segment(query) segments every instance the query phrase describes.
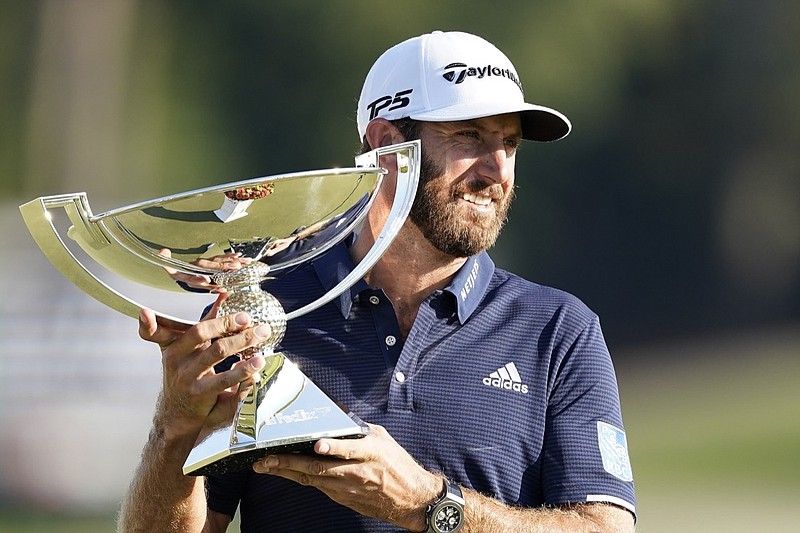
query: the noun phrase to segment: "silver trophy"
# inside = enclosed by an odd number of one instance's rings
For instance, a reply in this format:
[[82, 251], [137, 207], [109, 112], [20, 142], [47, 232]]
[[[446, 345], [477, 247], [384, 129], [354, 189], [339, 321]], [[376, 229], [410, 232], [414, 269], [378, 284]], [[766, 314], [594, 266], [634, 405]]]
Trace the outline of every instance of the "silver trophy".
[[[310, 450], [313, 442], [322, 437], [353, 438], [365, 435], [369, 429], [356, 415], [324, 393], [276, 347], [283, 337], [287, 321], [308, 313], [333, 300], [361, 279], [387, 250], [408, 215], [416, 192], [420, 166], [419, 140], [377, 149], [356, 157], [356, 166], [271, 176], [225, 184], [143, 202], [93, 215], [85, 193], [40, 197], [19, 207], [25, 223], [40, 249], [66, 278], [100, 302], [129, 316], [137, 317], [142, 306], [104, 281], [109, 272], [140, 285], [183, 294], [193, 289], [179, 281], [180, 274], [205, 277], [228, 292], [219, 313], [249, 312], [255, 322], [268, 324], [274, 334], [262, 344], [239, 355], [247, 358], [258, 352], [267, 361], [229, 425], [212, 429], [201, 436], [185, 462], [183, 472], [191, 476], [245, 469], [265, 454]], [[261, 286], [320, 255], [359, 229], [388, 171], [379, 165], [380, 156], [393, 155], [397, 165], [397, 178], [392, 208], [371, 250], [345, 278], [319, 299], [286, 313], [278, 300]], [[237, 253], [250, 264], [234, 270], [209, 268], [207, 259]], [[191, 325], [197, 321], [156, 311], [160, 323]], [[56, 224], [57, 215], [67, 223]]]

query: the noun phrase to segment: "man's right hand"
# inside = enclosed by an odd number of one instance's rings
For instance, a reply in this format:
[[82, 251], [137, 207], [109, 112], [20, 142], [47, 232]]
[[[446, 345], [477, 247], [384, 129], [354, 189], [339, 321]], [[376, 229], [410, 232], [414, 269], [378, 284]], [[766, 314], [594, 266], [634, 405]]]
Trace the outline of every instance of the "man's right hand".
[[133, 532], [167, 531], [224, 532], [230, 520], [228, 515], [207, 510], [204, 479], [200, 476], [183, 475], [182, 467], [198, 438], [204, 432], [231, 423], [240, 398], [245, 395], [255, 373], [265, 364], [263, 357], [257, 355], [245, 361], [239, 361], [226, 371], [215, 373], [214, 366], [229, 356], [262, 342], [269, 334], [269, 327], [253, 324], [250, 316], [243, 312], [217, 318], [218, 305], [225, 298], [223, 293], [205, 319], [192, 327], [157, 315], [149, 309], [141, 309], [139, 317], [139, 334], [145, 340], [159, 344], [162, 354], [163, 384], [150, 434], [143, 451], [141, 461], [121, 506], [118, 531]]
[[191, 438], [192, 442], [201, 431], [217, 428], [232, 421], [239, 402], [253, 383], [253, 377], [265, 364], [264, 357], [257, 355], [245, 361], [236, 362], [228, 371], [216, 373], [213, 367], [228, 357], [260, 343], [270, 335], [269, 326], [253, 324], [250, 316], [242, 312], [221, 317], [208, 318], [191, 327], [160, 321], [152, 310], [142, 309], [140, 313], [139, 335], [145, 340], [159, 344], [162, 354], [163, 386], [156, 415], [156, 424], [161, 427], [167, 437], [181, 439]]

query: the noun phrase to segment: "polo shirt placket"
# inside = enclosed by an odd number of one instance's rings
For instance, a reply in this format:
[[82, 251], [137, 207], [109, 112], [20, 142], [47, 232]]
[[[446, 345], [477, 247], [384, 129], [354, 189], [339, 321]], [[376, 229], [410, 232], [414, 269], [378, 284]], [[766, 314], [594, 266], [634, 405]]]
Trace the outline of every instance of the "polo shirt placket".
[[405, 341], [400, 340], [397, 344], [401, 347], [393, 378], [390, 383], [388, 412], [412, 412], [414, 405], [414, 377], [419, 366], [421, 352], [429, 338], [432, 324], [435, 318], [429, 306], [430, 296], [420, 308], [408, 337]]
[[389, 298], [381, 290], [365, 289], [360, 292], [357, 297], [358, 304], [368, 306], [375, 326], [376, 340], [385, 361], [388, 369], [392, 370], [392, 376], [388, 383], [388, 412], [411, 411], [412, 401], [410, 377], [416, 364], [409, 361], [407, 343], [403, 341], [395, 312]]

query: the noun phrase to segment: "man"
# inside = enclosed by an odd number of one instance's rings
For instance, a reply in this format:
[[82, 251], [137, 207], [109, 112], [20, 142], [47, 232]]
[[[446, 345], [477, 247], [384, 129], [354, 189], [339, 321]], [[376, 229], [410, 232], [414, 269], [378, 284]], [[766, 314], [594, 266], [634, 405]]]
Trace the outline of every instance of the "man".
[[[269, 335], [268, 327], [252, 324], [247, 314], [212, 318], [182, 332], [157, 323], [151, 310], [141, 311], [140, 336], [162, 346], [164, 385], [142, 461], [122, 509], [120, 526], [123, 531], [224, 531], [238, 507], [243, 531], [459, 531], [467, 532], [634, 531], [633, 488], [614, 372], [596, 316], [574, 297], [495, 268], [486, 251], [496, 240], [513, 196], [515, 155], [521, 140], [554, 141], [568, 134], [571, 124], [556, 110], [525, 103], [516, 70], [501, 51], [479, 37], [459, 32], [435, 32], [403, 42], [382, 54], [369, 72], [359, 100], [358, 133], [368, 147], [385, 146], [420, 137], [425, 167], [412, 213], [387, 253], [349, 295], [290, 322], [281, 347], [312, 379], [374, 426], [364, 439], [322, 439], [314, 444], [315, 454], [273, 455], [257, 462], [250, 471], [200, 478], [182, 476], [181, 467], [202, 428], [230, 419], [239, 397], [234, 391], [265, 364], [261, 356], [236, 363], [229, 370], [214, 372], [216, 364]], [[320, 295], [345, 275], [369, 250], [388, 212], [392, 174], [352, 244], [337, 246], [307, 267], [270, 283], [269, 290], [291, 309]]]

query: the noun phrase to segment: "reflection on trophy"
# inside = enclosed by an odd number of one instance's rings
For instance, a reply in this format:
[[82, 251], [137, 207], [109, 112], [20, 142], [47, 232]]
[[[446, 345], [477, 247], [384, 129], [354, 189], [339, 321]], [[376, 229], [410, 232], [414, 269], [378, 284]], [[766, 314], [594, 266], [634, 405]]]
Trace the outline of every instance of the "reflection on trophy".
[[228, 222], [242, 217], [247, 215], [247, 208], [256, 200], [271, 194], [274, 189], [274, 183], [269, 182], [248, 187], [241, 187], [237, 189], [226, 191], [223, 199], [223, 203], [221, 207], [213, 212], [223, 222]]
[[[21, 206], [20, 211], [36, 243], [59, 271], [88, 294], [117, 311], [136, 318], [142, 306], [100, 279], [101, 273], [110, 272], [145, 286], [179, 293], [198, 290], [181, 280], [194, 278], [207, 279], [228, 293], [220, 308], [221, 315], [245, 310], [256, 322], [270, 325], [272, 337], [239, 356], [263, 355], [266, 363], [228, 426], [213, 428], [199, 439], [183, 466], [184, 474], [199, 475], [248, 468], [255, 460], [269, 453], [310, 450], [316, 440], [325, 437], [356, 438], [368, 432], [367, 426], [353, 413], [327, 395], [278, 349], [288, 322], [326, 304], [350, 288], [367, 273], [389, 247], [411, 209], [417, 185], [420, 163], [419, 140], [374, 150], [357, 157], [355, 167], [277, 175], [200, 189], [127, 206], [94, 216], [84, 193], [40, 197]], [[381, 155], [396, 158], [397, 177], [392, 208], [374, 246], [351, 272], [323, 297], [288, 312], [263, 286], [298, 265], [309, 262], [359, 229], [379, 189], [386, 170], [379, 165]], [[240, 268], [230, 269], [209, 266], [217, 263], [211, 259], [237, 253]], [[156, 311], [159, 322], [191, 325], [197, 322]], [[76, 245], [89, 259], [84, 262], [72, 252]], [[66, 229], [56, 223], [56, 213], [66, 219]]]

